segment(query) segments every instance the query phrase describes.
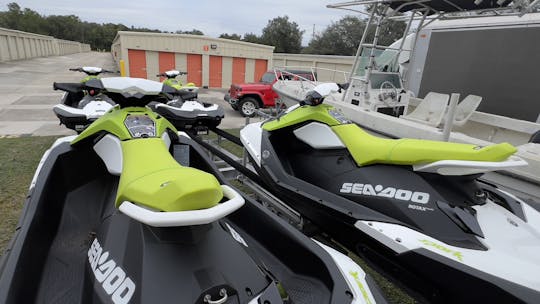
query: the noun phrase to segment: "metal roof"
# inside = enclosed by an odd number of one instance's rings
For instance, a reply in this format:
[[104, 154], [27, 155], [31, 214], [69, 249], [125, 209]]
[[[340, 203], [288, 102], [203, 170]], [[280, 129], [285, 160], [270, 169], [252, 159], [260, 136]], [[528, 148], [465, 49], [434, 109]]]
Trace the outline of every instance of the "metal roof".
[[428, 14], [441, 13], [441, 12], [448, 13], [481, 10], [506, 8], [513, 0], [480, 0], [476, 1], [470, 0], [398, 0], [390, 0], [390, 7], [394, 10], [400, 12], [407, 12], [413, 10], [418, 10], [425, 9], [429, 10]]
[[456, 13], [478, 12], [480, 13], [492, 11], [492, 12], [501, 11], [512, 11], [519, 12], [520, 15], [534, 11], [534, 8], [540, 5], [540, 0], [357, 0], [327, 5], [328, 8], [335, 8], [349, 10], [362, 13], [366, 13], [355, 9], [350, 8], [356, 6], [364, 6], [369, 7], [373, 5], [389, 6], [394, 12], [403, 13], [413, 11], [420, 12], [424, 15], [442, 15]]

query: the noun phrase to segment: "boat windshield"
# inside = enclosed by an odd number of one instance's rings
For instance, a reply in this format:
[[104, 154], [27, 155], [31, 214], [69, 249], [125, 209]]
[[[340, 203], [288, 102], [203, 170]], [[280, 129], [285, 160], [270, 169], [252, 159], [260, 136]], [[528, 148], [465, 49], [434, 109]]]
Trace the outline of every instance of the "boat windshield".
[[[397, 72], [399, 69], [399, 65], [395, 59], [399, 51], [394, 50], [390, 50], [388, 49], [383, 51], [381, 50], [375, 50], [375, 59], [376, 69], [387, 72]], [[358, 65], [354, 75], [357, 76], [364, 76], [368, 66], [369, 62], [369, 56], [371, 52], [371, 48], [363, 48], [361, 56], [359, 59]]]
[[379, 73], [373, 72], [371, 75], [370, 80], [372, 90], [373, 89], [377, 89], [381, 88], [381, 87], [384, 82], [388, 82], [392, 84], [395, 88], [400, 89], [401, 85], [399, 73]]

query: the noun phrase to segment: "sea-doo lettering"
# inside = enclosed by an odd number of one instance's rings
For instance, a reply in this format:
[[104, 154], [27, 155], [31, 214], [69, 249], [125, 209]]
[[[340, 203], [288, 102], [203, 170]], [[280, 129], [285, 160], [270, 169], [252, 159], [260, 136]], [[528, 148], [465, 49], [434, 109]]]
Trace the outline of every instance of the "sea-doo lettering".
[[384, 188], [382, 185], [378, 185], [374, 186], [370, 184], [354, 183], [343, 183], [343, 184], [340, 190], [341, 193], [348, 193], [364, 195], [371, 196], [375, 196], [392, 198], [400, 200], [409, 201], [422, 204], [428, 204], [430, 196], [428, 193], [422, 192], [413, 191], [402, 189], [397, 189], [393, 187], [388, 187]]
[[102, 286], [106, 293], [111, 296], [112, 301], [116, 304], [128, 303], [133, 295], [136, 287], [133, 281], [127, 276], [125, 271], [117, 265], [115, 261], [111, 258], [109, 260], [109, 251], [103, 252], [103, 248], [96, 237], [88, 251], [88, 259], [92, 270], [96, 279]]

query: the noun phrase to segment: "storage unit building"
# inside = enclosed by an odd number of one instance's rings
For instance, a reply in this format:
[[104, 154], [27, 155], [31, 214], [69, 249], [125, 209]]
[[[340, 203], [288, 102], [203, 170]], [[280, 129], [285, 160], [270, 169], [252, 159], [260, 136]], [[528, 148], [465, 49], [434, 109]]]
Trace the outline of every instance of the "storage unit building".
[[159, 80], [156, 74], [173, 69], [188, 72], [187, 76], [179, 76], [182, 82], [193, 82], [198, 86], [214, 88], [228, 88], [232, 83], [251, 82], [259, 80], [266, 70], [272, 67], [273, 46], [269, 46], [225, 39], [194, 35], [138, 32], [128, 32], [120, 31], [115, 38], [111, 47], [112, 55], [117, 62], [122, 59], [125, 63], [127, 76]]

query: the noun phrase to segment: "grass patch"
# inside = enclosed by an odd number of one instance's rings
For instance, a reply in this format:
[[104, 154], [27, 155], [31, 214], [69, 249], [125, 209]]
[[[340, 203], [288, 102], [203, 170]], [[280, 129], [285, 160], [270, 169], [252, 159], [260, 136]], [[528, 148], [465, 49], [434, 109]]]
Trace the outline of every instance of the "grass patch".
[[[241, 157], [243, 152], [243, 147], [240, 146], [224, 138], [222, 138], [218, 142], [218, 135], [215, 133], [211, 132], [209, 133], [211, 134], [202, 136], [203, 139], [207, 141], [211, 141], [213, 143], [217, 144], [224, 149], [239, 157]], [[240, 128], [237, 128], [233, 129], [225, 129], [226, 132], [238, 137], [240, 136]]]
[[348, 251], [348, 256], [363, 269], [366, 273], [370, 275], [379, 286], [382, 292], [388, 301], [389, 303], [412, 304], [417, 303], [413, 298], [409, 296], [406, 292], [395, 285], [395, 284], [369, 266], [365, 261], [353, 253]]
[[27, 193], [32, 178], [43, 153], [50, 147], [57, 137], [22, 137], [20, 138], [0, 138], [0, 145], [0, 231], [0, 252], [2, 252], [12, 236], [20, 215]]

